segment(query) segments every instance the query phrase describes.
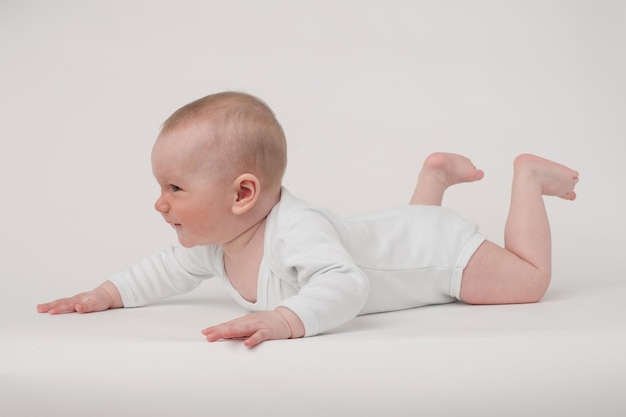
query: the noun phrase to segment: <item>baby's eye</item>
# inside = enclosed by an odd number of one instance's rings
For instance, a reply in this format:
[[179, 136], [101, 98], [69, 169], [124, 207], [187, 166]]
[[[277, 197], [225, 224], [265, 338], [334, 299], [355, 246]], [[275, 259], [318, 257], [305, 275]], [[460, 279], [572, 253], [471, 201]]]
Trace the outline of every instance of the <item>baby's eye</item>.
[[173, 192], [177, 192], [182, 190], [181, 188], [175, 185], [171, 184], [170, 187]]

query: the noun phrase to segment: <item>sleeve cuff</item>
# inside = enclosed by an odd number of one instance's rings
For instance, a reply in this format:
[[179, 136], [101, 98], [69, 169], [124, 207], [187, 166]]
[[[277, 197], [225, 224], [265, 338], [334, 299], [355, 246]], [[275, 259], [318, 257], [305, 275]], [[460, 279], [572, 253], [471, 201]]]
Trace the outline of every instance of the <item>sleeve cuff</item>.
[[287, 299], [278, 305], [289, 309], [299, 317], [303, 324], [305, 331], [304, 337], [314, 336], [318, 334], [320, 328], [318, 319], [314, 312], [296, 296]]
[[132, 290], [125, 280], [119, 274], [115, 274], [107, 279], [116, 286], [119, 292], [122, 299], [123, 307], [126, 308], [133, 307], [137, 307], [137, 303]]

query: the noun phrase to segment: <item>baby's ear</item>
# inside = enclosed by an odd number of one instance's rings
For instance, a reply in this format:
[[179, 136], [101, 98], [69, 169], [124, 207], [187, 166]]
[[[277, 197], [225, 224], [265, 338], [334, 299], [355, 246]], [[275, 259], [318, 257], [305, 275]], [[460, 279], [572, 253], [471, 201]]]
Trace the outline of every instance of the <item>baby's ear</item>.
[[260, 182], [254, 174], [245, 173], [236, 178], [233, 184], [234, 186], [235, 194], [232, 209], [233, 214], [238, 215], [244, 214], [254, 206], [260, 194]]

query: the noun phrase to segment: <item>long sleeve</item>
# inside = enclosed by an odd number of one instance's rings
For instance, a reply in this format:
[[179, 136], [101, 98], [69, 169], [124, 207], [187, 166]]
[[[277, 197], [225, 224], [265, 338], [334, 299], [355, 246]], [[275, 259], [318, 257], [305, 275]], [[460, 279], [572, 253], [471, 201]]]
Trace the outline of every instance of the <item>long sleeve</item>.
[[125, 271], [112, 275], [109, 279], [118, 289], [121, 295], [124, 307], [135, 307], [145, 305], [152, 301], [162, 298], [191, 291], [197, 287], [202, 281], [215, 276], [213, 265], [213, 257], [216, 247], [196, 247], [189, 249], [178, 247], [169, 247], [133, 265]]
[[329, 330], [345, 323], [357, 316], [368, 298], [369, 283], [362, 271], [355, 265], [350, 255], [344, 248], [333, 224], [321, 213], [314, 210], [304, 210], [268, 236], [271, 253], [266, 254], [273, 270], [279, 279], [296, 280], [299, 288], [299, 293], [284, 300], [279, 304], [292, 310], [303, 322], [306, 336], [310, 336]]

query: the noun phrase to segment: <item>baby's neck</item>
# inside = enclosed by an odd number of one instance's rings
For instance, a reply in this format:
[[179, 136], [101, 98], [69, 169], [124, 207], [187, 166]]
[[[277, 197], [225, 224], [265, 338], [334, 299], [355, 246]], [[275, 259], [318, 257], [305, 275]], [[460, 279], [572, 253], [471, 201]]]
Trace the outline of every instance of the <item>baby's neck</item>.
[[238, 242], [237, 248], [227, 247], [223, 247], [224, 253], [224, 266], [227, 276], [235, 290], [245, 299], [251, 302], [256, 302], [257, 298], [258, 275], [262, 258], [264, 253], [264, 236], [266, 217], [260, 222], [247, 232], [246, 240]]
[[274, 207], [280, 200], [280, 189], [275, 192], [266, 194], [259, 199], [252, 211], [247, 213], [251, 226], [245, 227], [243, 233], [239, 234], [236, 238], [222, 246], [224, 257], [224, 266], [228, 277], [232, 285], [242, 297], [251, 302], [255, 302], [257, 297], [257, 287], [259, 270], [264, 251], [264, 243], [265, 227], [268, 215]]
[[259, 242], [262, 244], [265, 227], [266, 217], [264, 217], [240, 234], [234, 239], [222, 245], [222, 248], [225, 255], [232, 258], [237, 258], [241, 256], [240, 254], [246, 253], [252, 248], [256, 247]]

